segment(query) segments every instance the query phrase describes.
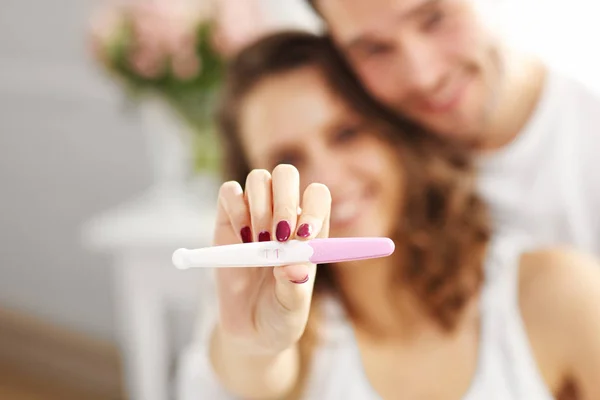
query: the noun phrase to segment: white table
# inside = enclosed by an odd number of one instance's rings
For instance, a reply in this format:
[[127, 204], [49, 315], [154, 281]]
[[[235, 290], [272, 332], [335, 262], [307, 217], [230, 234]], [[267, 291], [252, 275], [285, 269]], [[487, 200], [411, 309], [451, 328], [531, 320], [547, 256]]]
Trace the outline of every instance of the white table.
[[[172, 252], [179, 247], [200, 247], [210, 245], [215, 212], [216, 196], [216, 185], [211, 182], [205, 182], [194, 189], [185, 189], [174, 187], [155, 188], [134, 200], [92, 219], [84, 228], [84, 240], [87, 246], [96, 251], [109, 252], [112, 256], [114, 275], [114, 292], [124, 365], [128, 398], [132, 400], [163, 400], [172, 398], [173, 389], [170, 385], [177, 353], [184, 341], [191, 339], [198, 294], [202, 291], [203, 270], [191, 270], [181, 271], [174, 268], [171, 263]], [[174, 309], [182, 311], [184, 316], [176, 327], [171, 314]]]

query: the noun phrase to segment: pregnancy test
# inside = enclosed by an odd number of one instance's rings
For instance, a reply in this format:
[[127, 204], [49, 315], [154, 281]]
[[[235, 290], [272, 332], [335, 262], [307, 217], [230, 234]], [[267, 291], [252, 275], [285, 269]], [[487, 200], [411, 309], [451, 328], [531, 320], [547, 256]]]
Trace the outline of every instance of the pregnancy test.
[[391, 239], [382, 237], [363, 237], [361, 238], [332, 238], [314, 239], [305, 241], [293, 240], [282, 242], [273, 241], [226, 245], [195, 249], [178, 249], [173, 253], [172, 262], [178, 269], [225, 267], [271, 267], [302, 263], [334, 263], [390, 256], [394, 252], [395, 246]]

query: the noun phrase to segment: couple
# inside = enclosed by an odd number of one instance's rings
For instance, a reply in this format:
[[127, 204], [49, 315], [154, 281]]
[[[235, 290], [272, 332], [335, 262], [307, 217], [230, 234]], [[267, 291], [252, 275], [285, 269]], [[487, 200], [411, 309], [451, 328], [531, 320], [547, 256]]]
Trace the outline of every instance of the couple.
[[329, 24], [331, 39], [304, 33], [283, 33], [269, 36], [243, 50], [231, 63], [220, 123], [228, 159], [229, 179], [220, 189], [214, 245], [253, 241], [304, 239], [328, 236], [392, 236], [397, 246], [393, 257], [338, 265], [291, 265], [279, 268], [217, 269], [215, 277], [217, 305], [212, 321], [204, 315], [198, 339], [182, 360], [179, 382], [180, 399], [504, 399], [600, 399], [600, 267], [592, 257], [547, 245], [563, 242], [598, 253], [598, 213], [593, 214], [599, 188], [591, 161], [599, 142], [597, 135], [599, 102], [575, 84], [555, 75], [534, 60], [509, 53], [484, 30], [470, 0], [315, 0], [313, 5]]

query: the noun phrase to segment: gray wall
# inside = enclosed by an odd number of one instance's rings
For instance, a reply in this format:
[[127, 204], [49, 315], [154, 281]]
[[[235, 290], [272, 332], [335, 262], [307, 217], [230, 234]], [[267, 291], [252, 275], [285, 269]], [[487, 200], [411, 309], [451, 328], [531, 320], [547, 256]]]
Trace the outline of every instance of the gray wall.
[[142, 191], [151, 184], [150, 166], [138, 117], [123, 110], [121, 92], [98, 71], [87, 55], [84, 31], [92, 0], [1, 0], [0, 5], [0, 306], [32, 313], [61, 325], [105, 338], [115, 338], [109, 259], [83, 251], [80, 242], [81, 224], [92, 215], [111, 207]]

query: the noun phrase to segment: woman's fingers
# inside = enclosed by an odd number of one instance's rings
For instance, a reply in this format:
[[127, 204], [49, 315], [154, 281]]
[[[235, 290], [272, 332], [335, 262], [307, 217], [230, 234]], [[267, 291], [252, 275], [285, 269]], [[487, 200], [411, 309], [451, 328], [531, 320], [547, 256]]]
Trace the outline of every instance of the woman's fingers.
[[298, 264], [288, 265], [280, 267], [275, 267], [273, 272], [275, 277], [278, 281], [284, 282], [286, 287], [290, 283], [297, 285], [306, 283], [312, 279], [314, 275], [313, 273], [314, 267], [309, 263], [302, 264]]
[[250, 213], [251, 224], [254, 237], [254, 241], [270, 241], [271, 237], [273, 204], [272, 201], [272, 183], [271, 175], [268, 171], [256, 169], [250, 172], [246, 181], [246, 198]]
[[246, 243], [252, 241], [252, 236], [251, 221], [243, 191], [239, 183], [234, 181], [229, 181], [222, 185], [219, 192], [219, 207], [221, 207], [229, 217], [233, 230], [238, 234], [240, 241]]
[[310, 184], [304, 191], [302, 201], [302, 208], [299, 201], [299, 174], [295, 167], [288, 165], [279, 165], [273, 171], [272, 175], [266, 170], [252, 170], [246, 179], [246, 192], [244, 193], [239, 183], [232, 181], [224, 183], [221, 187], [219, 194], [219, 214], [217, 225], [223, 225], [228, 218], [230, 223], [242, 242], [276, 240], [283, 242], [292, 239], [309, 239], [317, 237], [327, 237], [331, 204], [331, 194], [325, 185], [317, 183]]
[[[276, 289], [277, 298], [282, 306], [288, 310], [301, 310], [308, 312], [314, 279], [316, 274], [316, 266], [309, 263], [293, 265], [275, 269], [274, 273], [277, 280]], [[329, 190], [324, 184], [313, 183], [306, 188], [303, 194], [302, 211], [298, 221], [295, 233], [295, 239], [306, 240], [318, 237], [327, 237], [329, 228], [329, 222], [331, 203], [331, 195]]]
[[[276, 167], [272, 173], [273, 203], [273, 228], [275, 239], [280, 242], [284, 242], [294, 238], [298, 216], [300, 192], [300, 180], [298, 171], [294, 166], [282, 164]], [[287, 310], [296, 310], [304, 308], [310, 301], [310, 296], [312, 285], [303, 285], [310, 280], [310, 276], [315, 274], [310, 269], [315, 267], [307, 263], [274, 268], [273, 273], [276, 280], [276, 297], [280, 305]]]
[[298, 216], [300, 181], [298, 172], [296, 168], [290, 165], [283, 164], [277, 166], [272, 173], [273, 212], [273, 231], [275, 235], [275, 239], [280, 242], [284, 242], [290, 239], [295, 231]]
[[[325, 185], [317, 183], [313, 183], [306, 188], [303, 195], [302, 208], [302, 213], [299, 218], [296, 231], [295, 238], [299, 240], [306, 240], [318, 237], [327, 237], [328, 235], [330, 210], [331, 206], [331, 197], [329, 189]], [[314, 278], [316, 270], [311, 264], [301, 264], [299, 265], [292, 265], [276, 269], [274, 272], [278, 280], [289, 282], [296, 285], [304, 283]]]
[[[248, 293], [252, 293], [253, 280], [256, 273], [252, 268], [217, 268], [215, 272], [217, 292], [219, 298], [220, 322], [231, 332], [240, 331], [241, 327], [250, 325], [252, 320], [250, 308], [251, 304], [248, 300]], [[250, 217], [241, 185], [237, 182], [231, 181], [223, 184], [219, 191], [217, 220], [216, 229], [213, 241], [214, 245], [226, 245], [251, 241]]]
[[300, 240], [312, 239], [316, 237], [326, 237], [328, 233], [327, 229], [324, 236], [321, 233], [324, 227], [327, 228], [328, 226], [327, 222], [329, 218], [331, 206], [331, 195], [327, 186], [319, 183], [311, 183], [305, 190], [303, 194], [302, 207], [302, 213], [299, 218], [298, 225], [296, 232], [296, 238]]

